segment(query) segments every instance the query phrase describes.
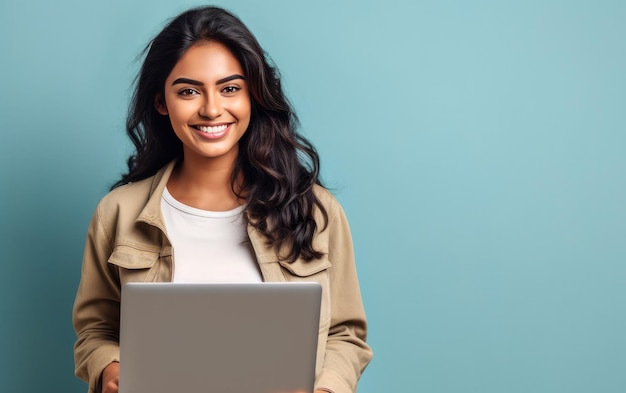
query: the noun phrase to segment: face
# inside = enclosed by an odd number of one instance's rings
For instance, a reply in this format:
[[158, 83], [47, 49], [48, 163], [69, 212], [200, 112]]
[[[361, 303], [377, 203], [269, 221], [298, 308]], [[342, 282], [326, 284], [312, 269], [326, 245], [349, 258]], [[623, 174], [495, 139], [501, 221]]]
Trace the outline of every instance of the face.
[[189, 48], [172, 70], [165, 82], [163, 98], [158, 97], [155, 103], [158, 112], [169, 117], [174, 132], [182, 142], [185, 159], [222, 160], [232, 164], [238, 155], [238, 142], [245, 132], [250, 122], [251, 110], [250, 94], [241, 65], [228, 48], [220, 43], [212, 41], [198, 43]]

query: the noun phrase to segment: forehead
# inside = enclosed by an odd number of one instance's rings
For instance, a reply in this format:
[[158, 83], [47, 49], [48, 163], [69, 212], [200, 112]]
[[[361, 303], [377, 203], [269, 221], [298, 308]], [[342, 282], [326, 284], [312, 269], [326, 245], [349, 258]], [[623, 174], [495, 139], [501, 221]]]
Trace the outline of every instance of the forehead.
[[243, 71], [239, 62], [229, 49], [224, 45], [216, 41], [202, 41], [191, 46], [179, 60], [170, 73], [167, 80], [172, 80], [179, 77], [186, 77], [209, 82], [221, 79], [232, 74], [238, 74], [243, 75]]

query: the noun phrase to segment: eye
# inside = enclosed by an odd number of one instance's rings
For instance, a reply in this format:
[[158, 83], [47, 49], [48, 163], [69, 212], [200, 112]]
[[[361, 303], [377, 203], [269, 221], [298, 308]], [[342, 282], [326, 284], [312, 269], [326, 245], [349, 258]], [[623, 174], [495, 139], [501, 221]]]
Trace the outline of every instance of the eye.
[[228, 94], [233, 94], [240, 90], [241, 90], [241, 88], [237, 86], [227, 86], [222, 89], [222, 91], [223, 93]]
[[190, 88], [186, 88], [179, 91], [178, 94], [182, 96], [190, 96], [194, 95], [199, 94], [196, 90]]

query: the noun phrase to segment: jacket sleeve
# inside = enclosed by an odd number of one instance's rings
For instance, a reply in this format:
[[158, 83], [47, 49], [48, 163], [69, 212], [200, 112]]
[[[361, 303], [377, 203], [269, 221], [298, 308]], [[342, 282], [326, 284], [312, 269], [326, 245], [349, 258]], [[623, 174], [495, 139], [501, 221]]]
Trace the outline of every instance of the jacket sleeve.
[[349, 226], [343, 209], [333, 198], [328, 211], [329, 250], [328, 255], [331, 264], [330, 273], [331, 309], [330, 328], [326, 346], [326, 351], [322, 371], [316, 382], [316, 388], [323, 388], [328, 389], [335, 393], [352, 393], [356, 391], [356, 385], [361, 374], [372, 358], [372, 349], [366, 344], [367, 326], [366, 318], [362, 302], [356, 271], [352, 241]]
[[77, 338], [74, 349], [75, 365], [75, 372], [78, 377], [88, 382], [90, 393], [100, 392], [100, 377], [104, 368], [113, 361], [119, 361], [119, 332], [120, 288], [119, 279], [115, 268], [108, 263], [112, 248], [112, 240], [102, 219], [101, 206], [99, 205], [90, 223], [85, 246], [80, 284], [78, 288], [73, 310], [73, 323]]

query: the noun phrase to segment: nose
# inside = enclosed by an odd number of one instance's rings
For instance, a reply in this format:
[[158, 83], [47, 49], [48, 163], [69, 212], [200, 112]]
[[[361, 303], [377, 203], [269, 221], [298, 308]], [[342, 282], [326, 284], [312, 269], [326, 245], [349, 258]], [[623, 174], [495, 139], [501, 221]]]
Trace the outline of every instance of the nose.
[[223, 110], [219, 94], [213, 94], [209, 95], [206, 95], [203, 103], [199, 109], [200, 116], [212, 119], [218, 118], [222, 114]]

